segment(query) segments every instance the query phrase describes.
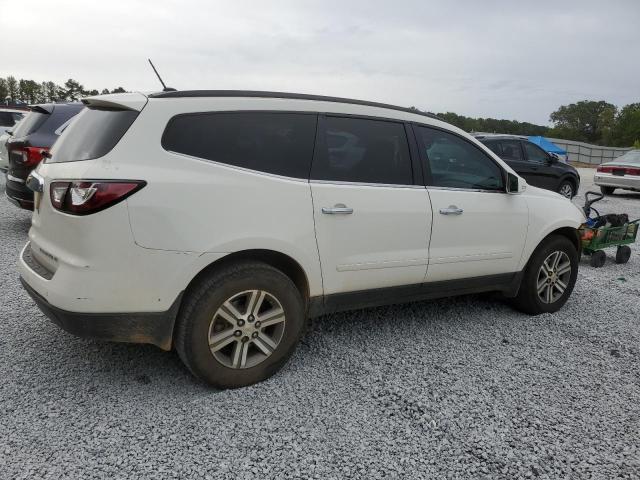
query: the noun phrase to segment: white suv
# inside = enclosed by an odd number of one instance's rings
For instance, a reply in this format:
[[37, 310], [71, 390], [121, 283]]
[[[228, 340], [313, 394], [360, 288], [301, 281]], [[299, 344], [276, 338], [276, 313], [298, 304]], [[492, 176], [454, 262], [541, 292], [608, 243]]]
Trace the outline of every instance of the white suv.
[[556, 311], [568, 300], [577, 276], [580, 244], [577, 229], [585, 219], [581, 211], [561, 195], [528, 186], [505, 163], [470, 135], [437, 119], [393, 106], [346, 99], [282, 93], [227, 91], [189, 91], [109, 95], [84, 99], [87, 107], [61, 136], [48, 158], [27, 181], [36, 194], [32, 227], [19, 263], [23, 284], [42, 310], [62, 328], [78, 335], [117, 341], [151, 343], [169, 351], [173, 346], [194, 375], [217, 387], [245, 386], [271, 376], [285, 363], [299, 340], [308, 317], [343, 310], [487, 291], [502, 291], [521, 310], [533, 314]]

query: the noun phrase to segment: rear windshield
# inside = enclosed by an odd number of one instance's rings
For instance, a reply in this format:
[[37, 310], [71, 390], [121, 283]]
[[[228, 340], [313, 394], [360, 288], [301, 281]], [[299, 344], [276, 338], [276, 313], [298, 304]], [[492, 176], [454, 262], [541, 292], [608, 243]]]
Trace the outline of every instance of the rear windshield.
[[31, 111], [24, 118], [16, 127], [13, 131], [13, 136], [17, 138], [23, 137], [30, 134], [38, 128], [41, 124], [49, 115], [47, 114]]
[[639, 163], [640, 165], [640, 150], [632, 150], [615, 159], [614, 162], [618, 162]]
[[53, 157], [46, 163], [57, 163], [95, 159], [103, 156], [113, 149], [124, 134], [135, 120], [139, 112], [127, 110], [85, 108], [82, 112], [78, 114], [66, 130], [64, 136], [56, 145]]

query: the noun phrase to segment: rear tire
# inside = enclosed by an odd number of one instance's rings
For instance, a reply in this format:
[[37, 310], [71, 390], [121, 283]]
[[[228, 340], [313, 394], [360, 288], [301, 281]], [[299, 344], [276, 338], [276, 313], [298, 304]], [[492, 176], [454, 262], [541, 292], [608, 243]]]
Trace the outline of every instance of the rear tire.
[[604, 266], [606, 262], [606, 256], [605, 252], [601, 250], [596, 250], [598, 251], [593, 252], [590, 259], [590, 265], [595, 268], [600, 268]]
[[181, 359], [196, 377], [217, 388], [234, 388], [246, 386], [265, 380], [276, 373], [286, 362], [292, 354], [304, 330], [306, 314], [301, 294], [290, 278], [280, 271], [262, 262], [243, 261], [214, 272], [204, 278], [188, 292], [181, 307], [176, 327], [175, 347]]
[[576, 193], [575, 188], [572, 182], [568, 180], [563, 180], [558, 188], [558, 193], [559, 193], [566, 198], [570, 199], [574, 197]]
[[601, 186], [600, 189], [602, 194], [605, 195], [611, 195], [614, 193], [615, 189], [615, 187], [611, 187]]
[[624, 264], [628, 262], [630, 258], [631, 254], [631, 249], [629, 246], [623, 245], [625, 246], [618, 246], [616, 253], [615, 262], [618, 264]]
[[552, 235], [543, 241], [532, 255], [525, 270], [518, 294], [512, 301], [513, 306], [523, 312], [532, 315], [555, 312], [563, 306], [570, 296], [576, 282], [579, 259], [576, 247], [568, 238], [558, 235]]

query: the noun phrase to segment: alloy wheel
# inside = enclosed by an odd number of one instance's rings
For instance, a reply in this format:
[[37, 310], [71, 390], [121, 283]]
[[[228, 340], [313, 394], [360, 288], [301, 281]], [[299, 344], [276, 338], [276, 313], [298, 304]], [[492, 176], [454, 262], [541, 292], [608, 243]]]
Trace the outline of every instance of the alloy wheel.
[[554, 303], [562, 297], [569, 284], [571, 276], [571, 262], [568, 255], [562, 251], [554, 251], [543, 262], [539, 270], [537, 278], [537, 291], [539, 299], [544, 303], [549, 304]]
[[573, 190], [572, 186], [568, 183], [564, 183], [561, 187], [559, 191], [560, 194], [567, 198], [571, 199], [573, 195]]
[[208, 336], [210, 350], [215, 360], [227, 367], [237, 369], [251, 368], [266, 360], [276, 349], [282, 339], [285, 328], [285, 313], [281, 304], [274, 295], [262, 290], [248, 290], [236, 294], [228, 299], [220, 306], [211, 319]]

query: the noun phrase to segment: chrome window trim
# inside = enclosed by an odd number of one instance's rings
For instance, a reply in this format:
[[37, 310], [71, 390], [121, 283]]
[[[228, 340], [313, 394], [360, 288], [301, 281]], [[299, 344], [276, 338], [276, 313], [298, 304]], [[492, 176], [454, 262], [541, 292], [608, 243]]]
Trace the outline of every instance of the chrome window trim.
[[420, 185], [391, 184], [372, 183], [362, 182], [355, 182], [331, 180], [324, 180], [312, 179], [308, 182], [311, 184], [318, 184], [350, 186], [376, 187], [399, 188], [422, 189], [426, 189], [427, 187]]
[[451, 187], [431, 186], [426, 186], [426, 190], [441, 190], [454, 191], [471, 192], [492, 193], [507, 194], [507, 192], [503, 190], [492, 190], [484, 189], [462, 188]]

